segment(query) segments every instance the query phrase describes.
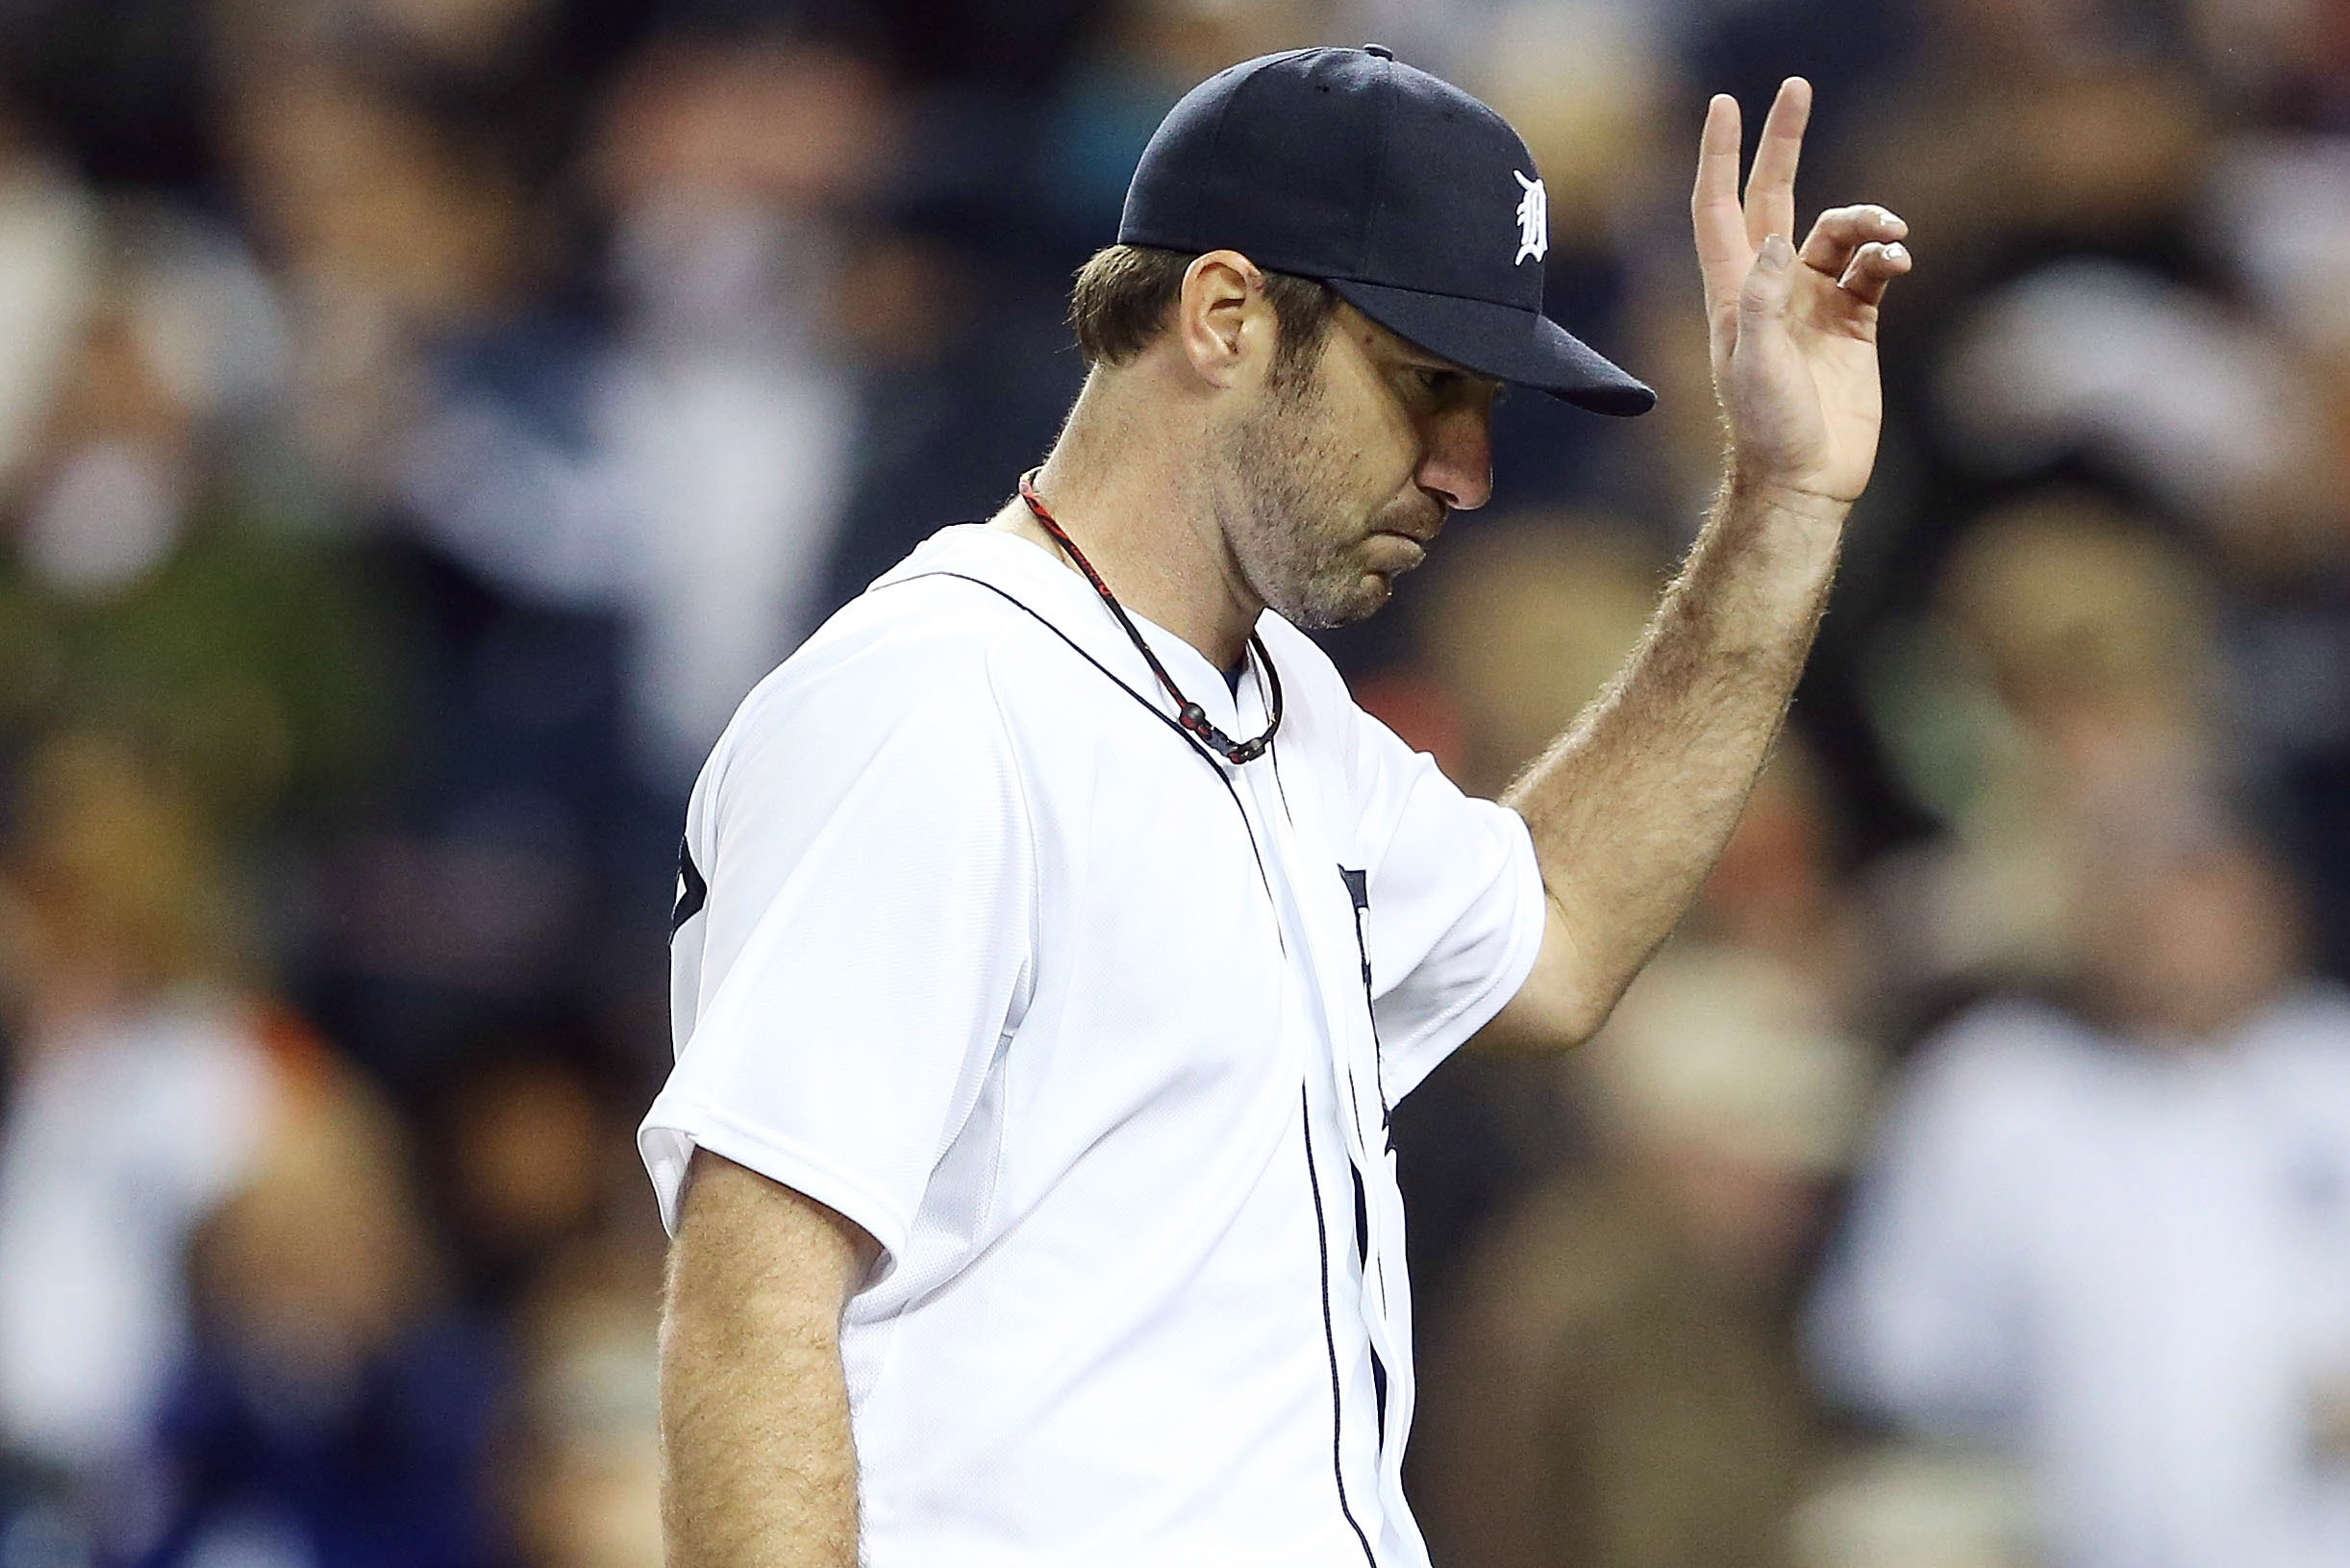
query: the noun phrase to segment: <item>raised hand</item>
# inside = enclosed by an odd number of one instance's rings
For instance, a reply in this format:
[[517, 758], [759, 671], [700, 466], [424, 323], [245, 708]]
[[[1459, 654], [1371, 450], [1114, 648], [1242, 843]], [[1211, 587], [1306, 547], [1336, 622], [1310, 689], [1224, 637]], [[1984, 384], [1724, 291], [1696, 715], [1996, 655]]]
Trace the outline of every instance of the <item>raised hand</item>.
[[1812, 96], [1809, 83], [1794, 77], [1784, 83], [1766, 119], [1742, 203], [1739, 196], [1740, 117], [1736, 99], [1717, 94], [1708, 108], [1692, 201], [1692, 220], [1705, 290], [1714, 387], [1729, 428], [1734, 482], [1847, 506], [1861, 494], [1872, 469], [1883, 413], [1875, 343], [1879, 305], [1890, 281], [1912, 266], [1904, 221], [1883, 208], [1865, 205], [1831, 209], [1820, 215], [1798, 251], [1792, 243], [1795, 211], [1793, 186]]

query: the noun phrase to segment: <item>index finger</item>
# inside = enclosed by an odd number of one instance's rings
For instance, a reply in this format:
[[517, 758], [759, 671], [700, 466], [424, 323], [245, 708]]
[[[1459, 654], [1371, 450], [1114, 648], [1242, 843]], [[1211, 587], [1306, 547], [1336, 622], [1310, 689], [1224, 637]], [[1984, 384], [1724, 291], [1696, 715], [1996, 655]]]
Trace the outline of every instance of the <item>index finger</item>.
[[1738, 291], [1753, 262], [1755, 250], [1749, 241], [1738, 195], [1740, 150], [1740, 116], [1737, 101], [1728, 94], [1716, 94], [1710, 102], [1702, 135], [1697, 173], [1691, 201], [1693, 231], [1708, 298], [1715, 301]]
[[1812, 87], [1803, 77], [1790, 77], [1784, 81], [1765, 120], [1746, 187], [1745, 227], [1750, 243], [1758, 248], [1770, 234], [1777, 233], [1794, 241], [1795, 207], [1794, 183], [1812, 99]]

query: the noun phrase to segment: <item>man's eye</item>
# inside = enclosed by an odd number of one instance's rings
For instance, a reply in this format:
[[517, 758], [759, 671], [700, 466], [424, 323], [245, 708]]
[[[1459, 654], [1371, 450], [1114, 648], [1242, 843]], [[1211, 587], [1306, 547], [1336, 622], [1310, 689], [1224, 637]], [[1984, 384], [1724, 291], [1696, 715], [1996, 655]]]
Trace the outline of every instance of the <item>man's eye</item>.
[[1419, 367], [1413, 372], [1422, 389], [1434, 395], [1445, 396], [1458, 389], [1462, 379], [1460, 373], [1452, 370], [1429, 367]]

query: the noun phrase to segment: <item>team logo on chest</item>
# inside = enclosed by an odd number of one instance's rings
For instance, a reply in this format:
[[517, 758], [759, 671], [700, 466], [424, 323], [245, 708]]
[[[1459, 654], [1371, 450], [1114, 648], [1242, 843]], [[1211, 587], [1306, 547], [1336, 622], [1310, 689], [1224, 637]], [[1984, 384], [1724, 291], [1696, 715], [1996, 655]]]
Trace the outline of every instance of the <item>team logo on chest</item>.
[[1530, 257], [1539, 262], [1547, 252], [1547, 199], [1543, 182], [1513, 170], [1513, 174], [1523, 192], [1515, 210], [1516, 220], [1519, 226], [1518, 248], [1512, 263], [1521, 263]]

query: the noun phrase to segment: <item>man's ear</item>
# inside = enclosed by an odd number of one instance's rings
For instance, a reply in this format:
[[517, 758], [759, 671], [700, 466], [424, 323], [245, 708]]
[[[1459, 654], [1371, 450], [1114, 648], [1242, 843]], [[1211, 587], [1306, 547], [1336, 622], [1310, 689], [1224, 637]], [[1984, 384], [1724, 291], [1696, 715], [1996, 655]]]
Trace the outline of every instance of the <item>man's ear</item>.
[[1277, 326], [1271, 306], [1264, 296], [1262, 272], [1241, 253], [1220, 249], [1196, 257], [1186, 270], [1177, 309], [1176, 333], [1183, 351], [1193, 371], [1215, 386], [1230, 386], [1270, 357]]

